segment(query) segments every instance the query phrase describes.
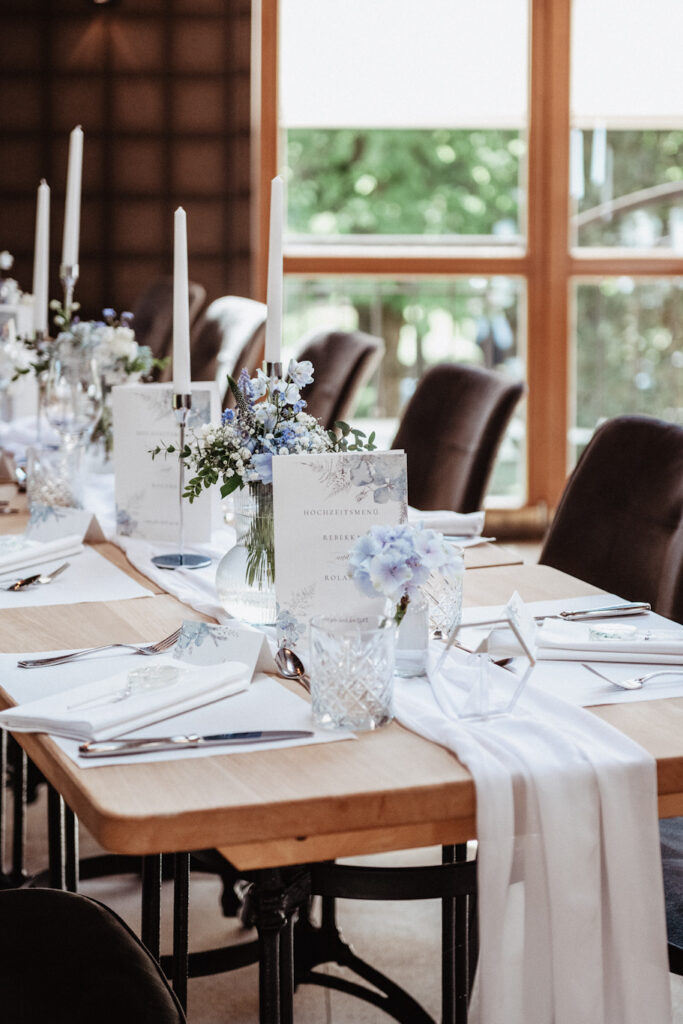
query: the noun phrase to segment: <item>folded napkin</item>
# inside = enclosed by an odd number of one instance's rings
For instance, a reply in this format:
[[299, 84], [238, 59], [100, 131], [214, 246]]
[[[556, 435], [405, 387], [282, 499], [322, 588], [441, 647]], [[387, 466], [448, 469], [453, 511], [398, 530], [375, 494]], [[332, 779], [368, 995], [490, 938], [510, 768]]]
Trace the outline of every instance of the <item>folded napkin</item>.
[[485, 512], [481, 511], [465, 514], [447, 510], [419, 510], [409, 506], [408, 513], [408, 520], [411, 525], [422, 525], [426, 528], [433, 529], [448, 535], [467, 537], [478, 536], [482, 534], [484, 526]]
[[0, 538], [0, 575], [22, 572], [24, 569], [71, 555], [77, 554], [83, 550], [81, 535], [71, 535], [54, 540], [44, 542], [33, 540], [23, 534], [21, 535], [6, 535]]
[[216, 665], [204, 665], [192, 668], [171, 657], [154, 657], [153, 666], [172, 666], [179, 669], [178, 681], [161, 688], [136, 692], [122, 699], [99, 703], [125, 693], [128, 682], [128, 671], [123, 671], [109, 677], [0, 712], [0, 727], [15, 732], [44, 732], [81, 741], [112, 738], [248, 689], [251, 674], [247, 665], [241, 662], [228, 662]]
[[[667, 623], [667, 628], [656, 627], [650, 630], [637, 626], [634, 638], [591, 639], [589, 630], [600, 623], [570, 622], [548, 619], [538, 629], [536, 635], [536, 655], [539, 660], [567, 660], [621, 662], [644, 664], [672, 664], [683, 665], [683, 626], [678, 626], [674, 623]], [[649, 634], [652, 638], [644, 639]]]
[[401, 724], [453, 751], [472, 773], [476, 788], [478, 852], [478, 905], [480, 948], [472, 1010], [471, 1024], [643, 1024], [670, 1024], [671, 1012], [657, 811], [656, 764], [636, 743], [587, 712], [527, 686], [512, 716], [464, 722], [455, 715], [468, 696], [460, 653], [451, 651], [442, 672], [424, 680], [395, 680], [394, 711]]

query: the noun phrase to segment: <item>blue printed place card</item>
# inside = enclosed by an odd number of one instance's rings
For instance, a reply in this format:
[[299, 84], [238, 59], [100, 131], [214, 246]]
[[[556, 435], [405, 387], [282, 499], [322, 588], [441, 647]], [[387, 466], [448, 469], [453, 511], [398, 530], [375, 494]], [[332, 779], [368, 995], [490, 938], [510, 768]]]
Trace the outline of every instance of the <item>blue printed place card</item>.
[[399, 451], [280, 456], [273, 458], [273, 496], [278, 642], [292, 646], [307, 641], [308, 622], [313, 615], [357, 613], [360, 606], [369, 614], [382, 612], [384, 601], [364, 597], [348, 575], [349, 552], [357, 538], [367, 533], [372, 526], [402, 523], [407, 520], [407, 479], [405, 454]]
[[[155, 541], [177, 541], [179, 528], [179, 504], [178, 497], [179, 465], [176, 455], [151, 457], [150, 450], [161, 443], [179, 445], [179, 429], [172, 407], [172, 384], [125, 385], [113, 387], [113, 410], [115, 490], [117, 534]], [[210, 540], [213, 521], [217, 511], [217, 497], [209, 490], [192, 503], [183, 501], [184, 535], [187, 542], [202, 543]], [[186, 428], [186, 440], [190, 440], [193, 431], [205, 424], [220, 421], [220, 406], [217, 388], [214, 382], [201, 382], [192, 384], [192, 406]]]

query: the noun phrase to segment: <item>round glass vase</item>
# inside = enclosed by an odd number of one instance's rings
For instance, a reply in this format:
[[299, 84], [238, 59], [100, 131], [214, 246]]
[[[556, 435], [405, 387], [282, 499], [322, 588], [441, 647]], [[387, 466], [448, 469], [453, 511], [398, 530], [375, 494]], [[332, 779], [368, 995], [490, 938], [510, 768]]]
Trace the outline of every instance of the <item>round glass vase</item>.
[[219, 562], [216, 575], [216, 586], [218, 598], [224, 609], [234, 617], [255, 626], [274, 625], [276, 618], [272, 485], [255, 482], [233, 492], [234, 504], [234, 525], [236, 533], [236, 543]]
[[[397, 629], [395, 657], [395, 674], [402, 677], [422, 676], [426, 674], [429, 637], [429, 603], [421, 593], [410, 599], [404, 615]], [[394, 605], [391, 614], [395, 611]]]

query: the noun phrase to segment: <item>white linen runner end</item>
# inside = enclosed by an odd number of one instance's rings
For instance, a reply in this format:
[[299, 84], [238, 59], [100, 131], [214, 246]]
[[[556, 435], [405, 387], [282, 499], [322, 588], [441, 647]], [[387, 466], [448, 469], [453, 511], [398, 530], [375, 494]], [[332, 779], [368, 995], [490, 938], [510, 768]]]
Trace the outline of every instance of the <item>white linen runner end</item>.
[[394, 715], [404, 726], [452, 750], [473, 775], [477, 792], [479, 956], [471, 1020], [480, 1024], [670, 1024], [671, 1010], [657, 809], [656, 764], [646, 751], [592, 714], [528, 687], [514, 715], [466, 722], [454, 716], [468, 671], [455, 651], [437, 678], [396, 680]]

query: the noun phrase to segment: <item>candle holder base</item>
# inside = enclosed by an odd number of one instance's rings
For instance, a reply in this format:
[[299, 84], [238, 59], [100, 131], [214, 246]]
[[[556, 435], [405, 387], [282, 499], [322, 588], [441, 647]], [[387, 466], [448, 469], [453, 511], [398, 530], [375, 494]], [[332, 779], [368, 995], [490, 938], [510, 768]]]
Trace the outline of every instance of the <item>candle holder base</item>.
[[169, 554], [154, 556], [151, 560], [153, 564], [160, 568], [171, 569], [183, 568], [194, 569], [202, 568], [210, 565], [212, 560], [208, 557], [203, 555], [180, 553]]

